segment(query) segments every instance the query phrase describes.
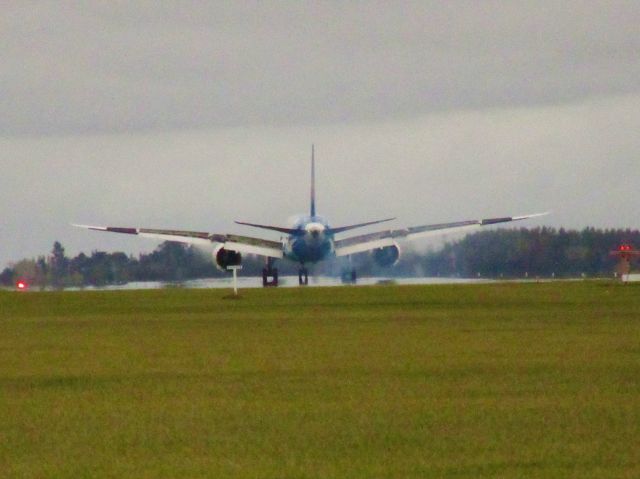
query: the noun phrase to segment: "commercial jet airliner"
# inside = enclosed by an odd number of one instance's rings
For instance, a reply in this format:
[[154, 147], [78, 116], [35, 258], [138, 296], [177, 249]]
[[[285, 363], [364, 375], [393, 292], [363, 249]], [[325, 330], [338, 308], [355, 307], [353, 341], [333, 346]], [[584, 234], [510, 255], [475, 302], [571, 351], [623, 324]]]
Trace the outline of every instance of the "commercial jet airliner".
[[[401, 253], [398, 240], [412, 240], [456, 230], [467, 230], [483, 226], [522, 220], [548, 214], [541, 213], [509, 217], [503, 217], [416, 226], [398, 229], [389, 229], [377, 232], [341, 238], [335, 236], [354, 229], [390, 221], [396, 218], [391, 218], [337, 227], [331, 227], [326, 219], [316, 214], [315, 187], [315, 167], [314, 150], [312, 146], [311, 172], [310, 209], [309, 216], [301, 216], [291, 227], [282, 227], [236, 221], [237, 224], [279, 232], [284, 235], [280, 241], [276, 241], [248, 236], [189, 231], [125, 227], [78, 225], [73, 226], [94, 230], [135, 235], [143, 237], [199, 245], [213, 245], [213, 257], [218, 269], [226, 270], [231, 266], [240, 266], [242, 253], [260, 255], [266, 257], [266, 264], [263, 270], [263, 286], [278, 286], [278, 272], [274, 265], [275, 260], [284, 258], [299, 264], [299, 285], [308, 285], [308, 271], [306, 266], [329, 258], [342, 257], [369, 251], [379, 266], [393, 266], [399, 259]], [[356, 273], [354, 269], [350, 269], [342, 276], [352, 282], [356, 282]]]

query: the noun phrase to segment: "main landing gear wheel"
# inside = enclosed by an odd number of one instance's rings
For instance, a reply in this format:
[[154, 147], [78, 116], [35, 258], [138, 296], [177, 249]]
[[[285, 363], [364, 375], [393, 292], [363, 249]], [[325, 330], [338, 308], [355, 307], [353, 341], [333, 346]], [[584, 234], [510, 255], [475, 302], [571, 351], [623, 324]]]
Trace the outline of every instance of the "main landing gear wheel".
[[302, 267], [299, 270], [299, 285], [304, 286], [308, 285], [308, 271], [306, 268]]
[[357, 282], [357, 276], [355, 268], [350, 270], [343, 270], [341, 274], [341, 282], [344, 284], [356, 284]]
[[267, 263], [265, 267], [262, 271], [263, 287], [278, 287], [278, 269], [273, 267], [273, 262], [271, 258], [267, 258]]

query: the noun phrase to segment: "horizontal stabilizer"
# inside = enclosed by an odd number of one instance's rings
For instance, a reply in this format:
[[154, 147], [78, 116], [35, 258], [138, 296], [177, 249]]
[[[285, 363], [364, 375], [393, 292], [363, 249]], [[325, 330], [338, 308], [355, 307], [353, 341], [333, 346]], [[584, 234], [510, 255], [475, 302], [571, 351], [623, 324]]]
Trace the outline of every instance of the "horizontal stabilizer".
[[244, 222], [235, 221], [236, 224], [254, 227], [278, 232], [291, 235], [292, 234], [296, 234], [301, 231], [298, 229], [294, 229], [282, 227], [268, 225], [264, 225]]
[[330, 228], [330, 232], [336, 234], [351, 230], [358, 228], [390, 221], [391, 221], [397, 218], [389, 218], [380, 220], [345, 226], [334, 228]]

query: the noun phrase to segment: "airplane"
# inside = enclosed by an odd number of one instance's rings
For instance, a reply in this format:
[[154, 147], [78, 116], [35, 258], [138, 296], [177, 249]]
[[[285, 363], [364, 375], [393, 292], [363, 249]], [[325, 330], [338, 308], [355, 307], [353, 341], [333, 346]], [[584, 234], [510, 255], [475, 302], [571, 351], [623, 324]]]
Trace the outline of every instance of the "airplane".
[[[509, 217], [501, 217], [416, 226], [398, 229], [391, 229], [342, 238], [335, 236], [356, 229], [390, 221], [396, 218], [389, 218], [337, 227], [331, 227], [326, 219], [316, 214], [315, 175], [315, 151], [312, 145], [311, 167], [310, 211], [308, 216], [299, 216], [290, 228], [238, 221], [234, 222], [240, 225], [273, 231], [286, 235], [278, 241], [249, 236], [190, 231], [126, 227], [96, 226], [73, 224], [74, 226], [91, 230], [134, 235], [142, 237], [198, 245], [213, 245], [213, 258], [217, 267], [223, 271], [241, 264], [243, 254], [261, 255], [267, 259], [262, 273], [264, 286], [278, 286], [278, 270], [274, 266], [275, 260], [286, 259], [299, 264], [299, 285], [308, 285], [308, 266], [330, 258], [345, 257], [369, 251], [377, 265], [391, 267], [399, 261], [401, 253], [398, 240], [412, 240], [453, 231], [469, 230], [478, 227], [528, 219], [549, 214], [541, 213]], [[343, 272], [343, 281], [355, 283], [357, 278], [355, 269]]]

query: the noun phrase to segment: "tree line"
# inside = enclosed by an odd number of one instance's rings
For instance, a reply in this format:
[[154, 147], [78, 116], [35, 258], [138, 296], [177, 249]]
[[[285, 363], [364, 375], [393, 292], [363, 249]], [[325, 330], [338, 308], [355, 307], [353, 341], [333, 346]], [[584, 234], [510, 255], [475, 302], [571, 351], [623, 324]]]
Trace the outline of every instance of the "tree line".
[[[414, 250], [404, 251], [398, 264], [391, 268], [378, 267], [369, 254], [358, 255], [351, 260], [342, 259], [317, 265], [314, 270], [316, 274], [338, 275], [343, 267], [355, 266], [361, 276], [448, 276], [501, 278], [532, 277], [554, 277], [607, 276], [613, 274], [617, 260], [608, 253], [623, 243], [640, 246], [640, 231], [634, 230], [585, 228], [581, 231], [542, 227], [538, 228], [501, 229], [478, 232], [448, 243], [436, 251], [418, 252]], [[151, 253], [140, 254], [136, 257], [120, 252], [95, 251], [88, 255], [81, 253], [72, 258], [68, 258], [61, 243], [56, 241], [50, 253], [33, 259], [24, 259], [4, 269], [0, 274], [0, 285], [11, 286], [20, 278], [29, 282], [32, 287], [54, 288], [113, 285], [136, 281], [181, 281], [191, 279], [221, 277], [228, 274], [217, 269], [209, 252], [172, 242], [163, 243]], [[242, 275], [260, 275], [265, 258], [244, 256]], [[277, 265], [281, 275], [297, 273], [297, 265], [281, 260]]]
[[552, 277], [612, 276], [619, 259], [609, 253], [624, 243], [640, 247], [640, 231], [627, 229], [598, 229], [591, 227], [586, 228], [581, 231], [540, 227], [541, 228], [502, 229], [479, 232], [447, 245], [440, 251], [426, 255], [424, 259], [424, 268], [432, 274], [471, 276], [479, 275], [492, 278], [529, 276]]
[[88, 255], [81, 253], [72, 258], [66, 256], [64, 247], [56, 240], [50, 254], [31, 259], [24, 259], [4, 269], [0, 274], [0, 285], [13, 285], [18, 279], [24, 279], [33, 287], [51, 287], [56, 289], [67, 287], [100, 286], [127, 283], [133, 281], [179, 281], [188, 279], [218, 276], [224, 274], [217, 270], [209, 257], [194, 248], [189, 248], [177, 243], [167, 242], [163, 243], [151, 253], [143, 253], [136, 257], [120, 252], [95, 251]]

